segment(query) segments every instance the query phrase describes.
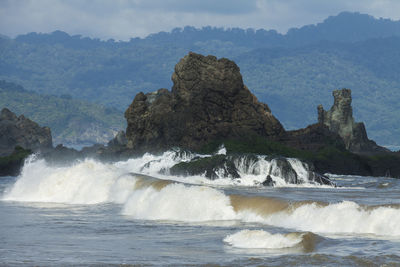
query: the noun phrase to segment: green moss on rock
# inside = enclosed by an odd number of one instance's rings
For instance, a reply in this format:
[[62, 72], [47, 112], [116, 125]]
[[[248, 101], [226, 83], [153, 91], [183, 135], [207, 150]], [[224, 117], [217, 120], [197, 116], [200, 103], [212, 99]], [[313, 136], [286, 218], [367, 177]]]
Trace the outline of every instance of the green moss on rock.
[[25, 159], [33, 152], [29, 149], [25, 149], [19, 146], [16, 146], [14, 152], [8, 156], [0, 157], [0, 176], [13, 176], [18, 175], [19, 172], [23, 164]]

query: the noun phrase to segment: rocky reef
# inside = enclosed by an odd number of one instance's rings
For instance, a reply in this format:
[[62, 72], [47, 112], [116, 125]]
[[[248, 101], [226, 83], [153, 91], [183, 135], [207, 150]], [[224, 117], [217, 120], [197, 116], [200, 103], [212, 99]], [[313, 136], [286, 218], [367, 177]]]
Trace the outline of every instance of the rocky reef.
[[368, 139], [367, 133], [363, 122], [355, 122], [351, 105], [352, 101], [351, 90], [349, 89], [333, 90], [334, 103], [329, 111], [325, 111], [322, 105], [318, 105], [318, 123], [327, 126], [331, 132], [336, 133], [343, 139], [346, 149], [355, 153], [365, 153], [388, 152], [388, 150], [379, 146], [373, 141]]
[[128, 125], [126, 134], [129, 148], [142, 151], [159, 151], [175, 146], [191, 149], [198, 149], [202, 146], [212, 141], [252, 135], [267, 137], [278, 136], [286, 132], [279, 121], [272, 115], [271, 111], [267, 105], [259, 102], [256, 98], [243, 83], [239, 68], [234, 62], [224, 58], [218, 59], [213, 56], [204, 56], [194, 53], [190, 53], [179, 61], [172, 76], [173, 86], [171, 92], [164, 88], [149, 94], [138, 93], [125, 113]]
[[316, 173], [313, 165], [308, 164], [297, 159], [288, 159], [284, 157], [276, 156], [277, 157], [251, 154], [218, 154], [205, 157], [194, 157], [189, 161], [178, 163], [168, 170], [171, 175], [186, 176], [190, 176], [203, 175], [212, 180], [220, 178], [228, 178], [241, 180], [242, 176], [261, 177], [265, 178], [258, 183], [266, 186], [274, 186], [278, 181], [281, 185], [294, 184], [315, 184], [336, 186], [328, 177]]
[[50, 128], [40, 126], [35, 122], [27, 118], [22, 115], [18, 117], [12, 112], [6, 108], [3, 108], [0, 114], [0, 156], [5, 156], [11, 154], [17, 146], [34, 151], [47, 150], [52, 148], [52, 138]]

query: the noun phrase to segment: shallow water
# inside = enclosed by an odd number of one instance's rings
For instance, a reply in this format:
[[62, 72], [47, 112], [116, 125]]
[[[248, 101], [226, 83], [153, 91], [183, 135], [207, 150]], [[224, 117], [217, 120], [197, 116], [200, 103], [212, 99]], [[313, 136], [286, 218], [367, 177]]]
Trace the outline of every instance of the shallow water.
[[306, 265], [325, 266], [400, 266], [400, 179], [331, 175], [339, 187], [288, 187], [266, 188], [258, 186], [245, 186], [227, 182], [207, 184], [198, 177], [173, 177], [172, 182], [144, 176], [127, 174], [127, 171], [138, 172], [139, 165], [125, 162], [106, 164], [88, 160], [72, 166], [54, 167], [40, 161], [28, 163], [20, 177], [0, 178], [0, 262], [5, 265], [83, 265], [96, 264], [191, 265], [214, 264], [225, 266], [302, 266]]

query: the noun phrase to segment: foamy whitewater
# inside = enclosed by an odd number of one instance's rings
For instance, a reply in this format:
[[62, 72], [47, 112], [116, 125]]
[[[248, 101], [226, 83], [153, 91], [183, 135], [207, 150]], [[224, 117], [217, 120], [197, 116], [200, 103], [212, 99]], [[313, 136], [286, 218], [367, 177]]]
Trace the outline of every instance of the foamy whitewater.
[[[96, 221], [103, 217], [109, 229], [122, 227], [128, 222], [132, 224], [134, 236], [147, 233], [149, 240], [145, 235], [127, 242], [138, 242], [152, 250], [154, 246], [148, 244], [158, 230], [177, 234], [167, 238], [172, 246], [181, 247], [180, 239], [190, 245], [193, 236], [197, 236], [207, 246], [218, 247], [226, 253], [252, 254], [274, 257], [284, 254], [333, 253], [332, 247], [343, 245], [353, 240], [362, 240], [363, 246], [373, 241], [385, 247], [390, 259], [397, 259], [391, 251], [400, 248], [400, 184], [398, 179], [331, 175], [340, 187], [320, 186], [304, 181], [304, 185], [287, 185], [278, 168], [271, 167], [276, 163], [261, 156], [251, 162], [246, 158], [239, 158], [235, 164], [240, 173], [240, 178], [219, 177], [212, 181], [203, 176], [189, 177], [170, 176], [168, 171], [176, 162], [188, 161], [197, 155], [169, 151], [159, 156], [147, 154], [142, 157], [114, 163], [104, 163], [91, 159], [86, 159], [68, 166], [52, 166], [42, 159], [30, 158], [26, 163], [20, 176], [3, 185], [0, 215], [5, 218], [7, 209], [33, 209], [35, 213], [52, 214], [52, 209], [57, 215], [57, 222], [71, 215], [58, 215], [83, 206], [88, 215], [80, 214], [78, 222], [83, 220], [85, 227], [99, 227], [87, 225], [86, 218], [89, 214], [103, 210]], [[301, 179], [306, 179], [308, 171], [302, 163], [295, 159], [288, 160]], [[261, 186], [262, 182], [270, 171], [278, 187], [272, 188]], [[11, 223], [2, 227], [2, 236], [11, 247], [13, 242], [7, 233]], [[180, 232], [184, 229], [195, 229], [206, 232], [204, 236], [198, 233], [186, 235]], [[218, 263], [221, 259], [210, 251], [208, 257]], [[349, 244], [348, 250], [357, 255], [357, 245]], [[12, 263], [7, 255], [0, 256], [1, 262]], [[139, 231], [144, 222], [154, 228]], [[80, 229], [80, 224], [72, 223], [71, 228], [61, 230]], [[210, 263], [194, 256], [196, 263]], [[217, 153], [223, 154], [227, 151], [222, 146]], [[139, 257], [132, 262], [147, 263]], [[339, 249], [339, 258], [347, 254]], [[114, 262], [106, 260], [97, 263], [108, 264]], [[47, 262], [34, 261], [35, 265]], [[343, 258], [343, 264], [348, 263], [348, 259]], [[322, 266], [330, 261], [321, 261]], [[46, 226], [53, 227], [51, 221]], [[74, 262], [61, 262], [69, 265]], [[288, 262], [278, 261], [283, 265]], [[118, 220], [112, 223], [108, 220]], [[161, 263], [156, 260], [153, 264]], [[111, 251], [114, 245], [110, 244]]]
[[303, 237], [307, 233], [300, 233], [278, 234], [272, 234], [266, 231], [260, 230], [251, 230], [245, 229], [233, 234], [227, 236], [223, 241], [235, 247], [242, 248], [255, 248], [276, 249], [293, 247], [299, 245], [303, 241]]

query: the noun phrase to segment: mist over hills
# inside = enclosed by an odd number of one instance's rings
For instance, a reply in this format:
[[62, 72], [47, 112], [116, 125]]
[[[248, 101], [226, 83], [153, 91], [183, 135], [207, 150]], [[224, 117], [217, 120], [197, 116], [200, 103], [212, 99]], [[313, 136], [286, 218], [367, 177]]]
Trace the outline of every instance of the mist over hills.
[[329, 109], [332, 90], [345, 87], [352, 89], [353, 93], [355, 119], [365, 122], [370, 137], [383, 145], [400, 144], [400, 93], [400, 21], [378, 19], [364, 14], [343, 12], [320, 23], [290, 30], [284, 35], [273, 30], [229, 29], [206, 27], [199, 29], [189, 26], [171, 31], [152, 34], [145, 38], [133, 38], [128, 42], [103, 41], [80, 36], [71, 36], [61, 31], [45, 34], [31, 33], [11, 39], [0, 36], [0, 79], [20, 84], [27, 89], [43, 95], [68, 95], [75, 99], [101, 104], [118, 109], [122, 115], [138, 91], [150, 92], [160, 88], [169, 88], [172, 84], [170, 79], [175, 63], [189, 51], [229, 58], [235, 61], [241, 69], [245, 83], [258, 98], [268, 104], [277, 118], [289, 129], [304, 127], [317, 119], [316, 105], [322, 104]]
[[51, 126], [54, 145], [61, 143], [68, 144], [89, 144], [95, 142], [104, 143], [113, 138], [117, 131], [124, 127], [125, 121], [118, 110], [100, 105], [86, 102], [81, 100], [73, 99], [68, 95], [56, 96], [38, 94], [32, 91], [25, 90], [22, 86], [0, 80], [0, 107], [10, 109], [18, 115], [23, 114], [27, 117], [35, 121], [40, 122], [40, 126]]

